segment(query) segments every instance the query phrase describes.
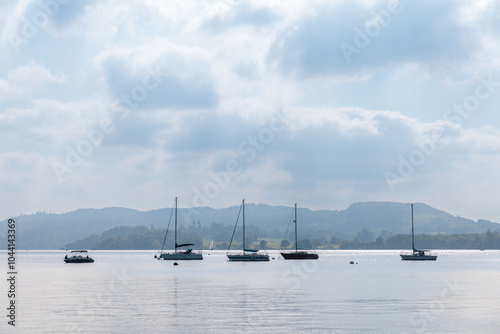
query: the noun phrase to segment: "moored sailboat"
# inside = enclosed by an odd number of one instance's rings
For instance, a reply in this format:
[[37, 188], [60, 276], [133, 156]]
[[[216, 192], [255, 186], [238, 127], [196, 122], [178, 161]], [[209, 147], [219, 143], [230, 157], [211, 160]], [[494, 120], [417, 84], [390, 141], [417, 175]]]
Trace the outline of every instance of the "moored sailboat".
[[236, 262], [250, 262], [265, 261], [269, 261], [269, 255], [265, 254], [260, 254], [258, 249], [246, 249], [245, 232], [245, 213], [244, 198], [240, 207], [240, 214], [242, 210], [243, 239], [242, 244], [242, 252], [237, 254], [229, 254], [230, 249], [239, 218], [239, 214], [234, 228], [232, 237], [229, 245], [228, 250], [227, 256], [229, 261]]
[[[202, 252], [196, 252], [191, 249], [193, 248], [188, 248], [184, 250], [178, 250], [179, 248], [193, 246], [195, 245], [191, 243], [179, 244], [177, 242], [177, 196], [175, 199], [175, 219], [174, 223], [175, 223], [174, 241], [175, 249], [173, 253], [163, 253], [163, 247], [160, 253], [160, 259], [169, 260], [203, 260]], [[164, 242], [165, 243], [166, 238], [168, 231], [168, 227], [165, 235]]]
[[420, 250], [415, 248], [414, 237], [414, 229], [413, 208], [413, 204], [411, 204], [411, 211], [412, 233], [412, 247], [413, 251], [412, 254], [400, 254], [402, 260], [425, 261], [423, 260], [435, 260], [437, 259], [437, 255], [433, 255], [427, 252], [431, 252], [428, 250]]
[[280, 253], [286, 261], [287, 260], [296, 260], [313, 259], [317, 259], [319, 258], [318, 254], [314, 253], [311, 253], [304, 250], [299, 251], [298, 249], [297, 228], [297, 204], [295, 203], [294, 211], [295, 237], [295, 251], [293, 252], [282, 252]]

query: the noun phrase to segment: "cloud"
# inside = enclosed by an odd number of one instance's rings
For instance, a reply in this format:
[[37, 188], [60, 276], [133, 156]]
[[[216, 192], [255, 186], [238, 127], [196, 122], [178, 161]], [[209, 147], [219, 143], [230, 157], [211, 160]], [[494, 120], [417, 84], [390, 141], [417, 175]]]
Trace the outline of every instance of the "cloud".
[[[224, 117], [207, 114], [203, 117], [186, 118], [181, 126], [182, 133], [174, 135], [173, 140], [167, 142], [165, 148], [171, 155], [170, 161], [176, 161], [181, 165], [198, 166], [197, 178], [203, 179], [203, 173], [217, 173], [226, 170], [229, 161], [235, 161], [240, 171], [238, 179], [246, 179], [262, 166], [273, 166], [272, 171], [291, 188], [299, 188], [324, 182], [336, 182], [356, 186], [358, 192], [376, 193], [388, 188], [385, 175], [388, 171], [397, 173], [401, 159], [410, 160], [413, 152], [423, 152], [424, 160], [404, 182], [410, 182], [425, 176], [431, 184], [432, 176], [449, 170], [455, 162], [460, 161], [466, 156], [491, 154], [499, 149], [500, 133], [492, 128], [465, 130], [456, 124], [440, 120], [428, 123], [395, 112], [348, 108], [296, 109], [289, 110], [287, 128], [273, 134], [270, 140], [259, 140], [259, 134], [267, 125], [235, 117]], [[432, 140], [432, 147], [426, 146]]]
[[[337, 179], [356, 178], [360, 179], [379, 178], [397, 157], [400, 151], [410, 146], [414, 138], [412, 125], [415, 121], [398, 113], [365, 110], [357, 108], [339, 108], [307, 109], [291, 108], [285, 115], [287, 123], [274, 123], [248, 120], [236, 115], [224, 115], [209, 113], [185, 118], [179, 126], [180, 131], [173, 133], [170, 139], [166, 141], [165, 149], [174, 154], [173, 160], [177, 159], [190, 164], [203, 164], [214, 171], [224, 170], [228, 162], [234, 160], [244, 171], [256, 164], [265, 164], [269, 161], [274, 161], [288, 174], [300, 180]], [[280, 131], [272, 131], [273, 126], [278, 127], [284, 126]]]
[[253, 27], [263, 27], [272, 24], [278, 20], [278, 15], [269, 8], [252, 8], [248, 5], [240, 4], [236, 8], [225, 15], [220, 14], [202, 23], [200, 30], [204, 32], [209, 32], [213, 34], [220, 34], [235, 28], [248, 26]]
[[108, 110], [111, 105], [109, 100], [98, 97], [93, 97], [95, 98], [79, 102], [63, 103], [57, 100], [49, 99], [33, 99], [30, 106], [25, 108], [10, 108], [0, 114], [0, 128], [4, 135], [8, 135], [8, 140], [16, 141], [19, 143], [33, 143], [31, 147], [43, 150], [50, 149], [58, 149], [59, 145], [64, 145], [81, 139], [85, 137], [86, 132], [98, 127], [99, 122], [108, 117]]
[[[62, 2], [58, 6], [53, 9], [54, 13], [52, 16], [52, 21], [56, 27], [60, 29], [65, 28], [71, 25], [76, 23], [76, 21], [84, 15], [86, 8], [93, 6], [95, 2], [94, 0], [88, 1], [68, 1]], [[43, 3], [45, 1], [39, 1]]]
[[6, 79], [0, 79], [0, 100], [13, 99], [17, 99], [29, 96], [36, 89], [40, 88], [49, 83], [56, 83], [60, 84], [64, 82], [66, 76], [62, 73], [54, 74], [44, 66], [31, 60], [30, 63], [10, 71]]
[[18, 33], [18, 22], [22, 17], [27, 8], [32, 0], [24, 0], [20, 1], [11, 2], [5, 1], [0, 4], [0, 13], [1, 41], [4, 42], [11, 41], [15, 37], [14, 35]]
[[226, 115], [213, 112], [207, 112], [209, 113], [197, 114], [184, 118], [178, 132], [170, 136], [170, 140], [166, 141], [165, 148], [172, 152], [193, 152], [200, 153], [221, 150], [234, 150], [240, 142], [244, 141], [248, 135], [255, 134], [259, 129], [259, 124], [250, 122], [244, 120], [237, 114], [232, 114]]
[[199, 108], [210, 108], [217, 105], [217, 97], [214, 87], [214, 83], [203, 55], [198, 55], [197, 50], [178, 47], [162, 39], [158, 39], [151, 44], [142, 48], [128, 49], [118, 49], [110, 50], [98, 56], [96, 61], [102, 70], [111, 93], [114, 97], [126, 103], [130, 106], [142, 110], [162, 108], [176, 108], [180, 109]]
[[45, 174], [48, 164], [45, 158], [40, 154], [36, 152], [31, 152], [27, 153], [19, 151], [11, 151], [9, 152], [0, 154], [0, 183], [2, 187], [2, 190], [8, 193], [17, 193], [22, 194], [25, 192], [29, 192], [30, 185], [36, 185], [38, 182], [38, 175], [42, 173]]
[[319, 6], [316, 16], [302, 18], [299, 22], [289, 26], [278, 34], [270, 48], [269, 61], [274, 64], [284, 76], [311, 77], [352, 75], [358, 73], [371, 73], [391, 64], [410, 64], [415, 63], [430, 67], [438, 65], [446, 67], [453, 63], [467, 61], [475, 52], [479, 46], [475, 31], [461, 23], [459, 13], [453, 1], [438, 2], [422, 1], [411, 3], [402, 1], [396, 9], [391, 10], [385, 2], [377, 2], [371, 8], [359, 2], [348, 2]]
[[[0, 194], [3, 203], [24, 213], [39, 210], [62, 211], [79, 207], [128, 206], [140, 209], [164, 207], [164, 198], [180, 195], [191, 205], [194, 187], [202, 191], [214, 178], [214, 174], [226, 171], [230, 162], [237, 162], [238, 174], [208, 204], [221, 206], [234, 205], [234, 197], [272, 204], [289, 204], [299, 200], [306, 207], [333, 208], [364, 200], [424, 201], [435, 206], [471, 207], [460, 186], [475, 194], [474, 207], [488, 209], [480, 201], [490, 204], [489, 218], [477, 212], [471, 216], [494, 219], [494, 187], [500, 141], [498, 105], [499, 8], [494, 1], [400, 1], [398, 9], [391, 12], [387, 1], [343, 1], [275, 2], [213, 1], [205, 3], [165, 1], [126, 3], [118, 1], [60, 2], [56, 12], [14, 53], [8, 40], [14, 33], [22, 37], [24, 26], [51, 1], [20, 1], [0, 4], [1, 49], [0, 94], [0, 143], [4, 189], [16, 190], [16, 183], [9, 183], [8, 175], [19, 184], [17, 195], [9, 199], [7, 190]], [[111, 118], [114, 130], [105, 135], [60, 184], [51, 165], [52, 161], [65, 163], [68, 146], [75, 151], [91, 131], [98, 129], [100, 120]], [[409, 161], [434, 137], [439, 139], [420, 164], [391, 191], [384, 176], [387, 171], [397, 173], [402, 159]], [[477, 85], [489, 81], [479, 92], [492, 94], [481, 100], [473, 111], [462, 112], [454, 106], [475, 103]], [[284, 128], [271, 130], [271, 120], [278, 110], [284, 110]], [[356, 48], [349, 61], [340, 46], [343, 42]]]
[[105, 136], [101, 145], [107, 146], [138, 147], [156, 147], [159, 143], [161, 139], [161, 134], [163, 130], [169, 126], [168, 120], [159, 121], [153, 118], [149, 118], [132, 112], [129, 116], [122, 120], [118, 119], [114, 122], [114, 132]]
[[[36, 44], [42, 41], [46, 43], [54, 43], [50, 39], [53, 35], [68, 31], [69, 28], [75, 26], [84, 15], [87, 8], [94, 4], [94, 1], [73, 1], [51, 0], [24, 0], [16, 2], [15, 6], [9, 6], [2, 3], [3, 8], [0, 8], [0, 18], [6, 16], [5, 20], [1, 20], [0, 22], [4, 22], [0, 40], [9, 44], [10, 51], [18, 52], [21, 46], [24, 53], [32, 48], [27, 46], [31, 44]], [[8, 15], [4, 15], [4, 11], [8, 13]]]

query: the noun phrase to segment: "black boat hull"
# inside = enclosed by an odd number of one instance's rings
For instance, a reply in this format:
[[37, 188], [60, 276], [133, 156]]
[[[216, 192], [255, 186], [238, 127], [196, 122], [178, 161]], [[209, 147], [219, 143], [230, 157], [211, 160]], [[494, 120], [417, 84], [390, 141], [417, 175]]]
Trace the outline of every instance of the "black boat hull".
[[298, 252], [294, 253], [281, 253], [284, 259], [289, 260], [304, 260], [317, 259], [319, 258], [318, 254], [312, 253], [301, 252]]
[[269, 261], [269, 257], [268, 255], [260, 254], [239, 254], [237, 255], [227, 255], [229, 261], [234, 262], [252, 262]]
[[434, 261], [437, 259], [437, 255], [410, 255], [400, 254], [402, 260], [411, 261]]
[[87, 258], [75, 259], [70, 258], [68, 259], [64, 259], [64, 262], [69, 263], [92, 263], [95, 261], [91, 258]]

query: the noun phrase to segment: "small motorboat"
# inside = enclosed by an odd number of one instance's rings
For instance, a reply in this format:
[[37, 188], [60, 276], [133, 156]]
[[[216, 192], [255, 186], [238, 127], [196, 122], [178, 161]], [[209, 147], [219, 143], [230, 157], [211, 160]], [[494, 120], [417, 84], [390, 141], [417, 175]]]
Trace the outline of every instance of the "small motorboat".
[[88, 251], [86, 250], [72, 250], [70, 256], [66, 255], [64, 259], [65, 264], [66, 263], [92, 263], [95, 261], [90, 257], [88, 255]]

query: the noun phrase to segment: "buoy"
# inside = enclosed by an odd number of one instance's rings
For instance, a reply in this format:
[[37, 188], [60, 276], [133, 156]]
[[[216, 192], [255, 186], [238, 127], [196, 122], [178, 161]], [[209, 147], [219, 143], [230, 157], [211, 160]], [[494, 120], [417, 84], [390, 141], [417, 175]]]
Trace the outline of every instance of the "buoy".
[[176, 266], [179, 264], [176, 262], [174, 262], [173, 265]]

